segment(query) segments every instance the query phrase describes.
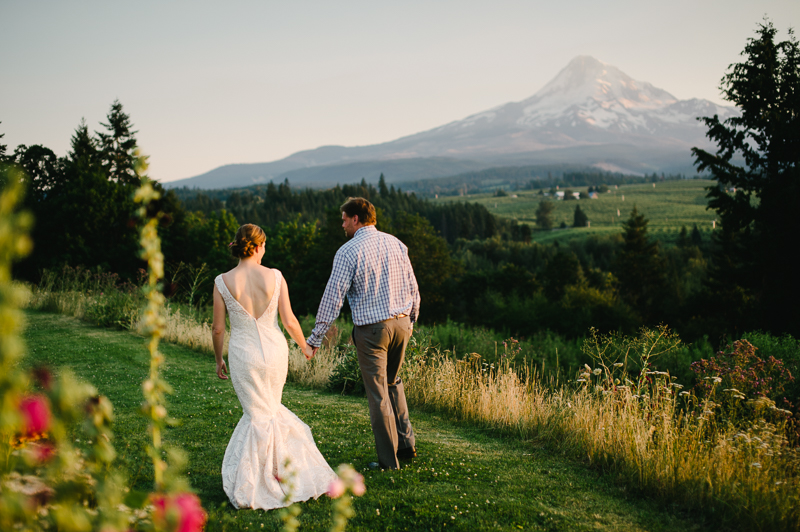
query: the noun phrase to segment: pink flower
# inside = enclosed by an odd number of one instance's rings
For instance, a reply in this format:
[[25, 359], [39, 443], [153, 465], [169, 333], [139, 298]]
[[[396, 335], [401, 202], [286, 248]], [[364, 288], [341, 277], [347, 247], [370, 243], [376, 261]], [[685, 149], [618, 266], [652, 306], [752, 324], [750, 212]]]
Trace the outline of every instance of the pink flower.
[[335, 499], [341, 497], [345, 492], [346, 488], [345, 484], [341, 478], [337, 477], [330, 484], [327, 493], [330, 498]]
[[157, 494], [150, 497], [155, 508], [153, 515], [153, 522], [157, 529], [173, 532], [202, 532], [207, 516], [201, 505], [199, 498], [195, 494], [181, 493], [174, 496]]
[[353, 494], [358, 497], [363, 496], [366, 490], [363, 476], [360, 474], [356, 474], [352, 481], [351, 490]]
[[55, 447], [51, 444], [47, 443], [35, 444], [35, 443], [30, 445], [31, 450], [35, 461], [40, 464], [49, 461], [55, 454]]
[[26, 435], [46, 432], [50, 426], [50, 412], [46, 398], [40, 395], [35, 395], [26, 398], [21, 401], [19, 408], [24, 420], [24, 431]]

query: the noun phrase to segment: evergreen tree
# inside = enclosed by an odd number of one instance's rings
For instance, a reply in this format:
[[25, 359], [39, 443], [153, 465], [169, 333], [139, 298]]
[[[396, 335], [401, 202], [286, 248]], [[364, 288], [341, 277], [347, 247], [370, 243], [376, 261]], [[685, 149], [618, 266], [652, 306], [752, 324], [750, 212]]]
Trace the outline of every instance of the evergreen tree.
[[107, 132], [96, 132], [99, 140], [101, 158], [104, 169], [110, 179], [122, 184], [138, 186], [139, 182], [134, 170], [134, 151], [137, 146], [135, 137], [136, 131], [131, 130], [133, 126], [128, 115], [124, 113], [122, 104], [116, 99], [107, 116], [108, 123], [100, 123], [106, 128]]
[[387, 198], [388, 197], [390, 193], [388, 187], [387, 187], [385, 178], [383, 173], [381, 173], [379, 179], [379, 193], [383, 198]]
[[[734, 269], [719, 267], [712, 270], [712, 286], [709, 298], [723, 302], [732, 299], [718, 290], [744, 293], [741, 299], [753, 301], [758, 326], [776, 333], [787, 332], [800, 335], [800, 277], [793, 261], [786, 259], [787, 248], [795, 249], [800, 232], [800, 219], [796, 212], [797, 199], [800, 195], [800, 46], [790, 29], [788, 41], [776, 42], [777, 31], [770, 21], [759, 25], [756, 37], [749, 39], [742, 54], [746, 61], [733, 65], [721, 81], [722, 94], [741, 109], [741, 114], [721, 121], [717, 115], [703, 119], [708, 129], [707, 136], [717, 144], [718, 150], [713, 154], [697, 148], [693, 149], [699, 171], [710, 170], [718, 184], [708, 188], [709, 207], [716, 210], [721, 219], [723, 233], [719, 237], [714, 260], [717, 265], [738, 264]], [[743, 158], [745, 165], [734, 164], [734, 158]], [[729, 323], [730, 327], [742, 327], [741, 323]]]
[[616, 275], [620, 282], [620, 292], [623, 299], [639, 312], [646, 323], [652, 323], [655, 318], [655, 310], [663, 283], [663, 273], [658, 242], [650, 240], [647, 233], [648, 220], [634, 206], [629, 219], [623, 223], [623, 248], [616, 261]]
[[698, 247], [702, 246], [703, 242], [703, 237], [697, 225], [698, 224], [694, 224], [691, 234], [691, 241], [693, 245]]
[[588, 217], [580, 207], [580, 205], [576, 205], [574, 212], [573, 227], [586, 227], [589, 221]]
[[[3, 144], [0, 144], [0, 161], [2, 161], [6, 158], [7, 145]], [[0, 139], [2, 139], [5, 135], [6, 134], [0, 134]], [[0, 124], [2, 123], [1, 121]]]
[[545, 200], [540, 202], [535, 213], [537, 226], [541, 230], [547, 230], [552, 229], [553, 223], [552, 216], [555, 206], [550, 200]]
[[93, 163], [98, 160], [98, 154], [97, 143], [89, 134], [85, 119], [81, 118], [81, 122], [75, 131], [71, 140], [71, 149], [67, 157], [73, 161], [81, 160]]
[[566, 252], [559, 250], [552, 259], [548, 261], [542, 274], [542, 280], [544, 287], [544, 293], [548, 300], [553, 301], [561, 300], [566, 290], [567, 286], [579, 284], [584, 281], [584, 275], [577, 256], [572, 252]]
[[677, 244], [679, 248], [684, 248], [688, 247], [690, 243], [686, 227], [682, 225], [679, 233], [678, 240]]

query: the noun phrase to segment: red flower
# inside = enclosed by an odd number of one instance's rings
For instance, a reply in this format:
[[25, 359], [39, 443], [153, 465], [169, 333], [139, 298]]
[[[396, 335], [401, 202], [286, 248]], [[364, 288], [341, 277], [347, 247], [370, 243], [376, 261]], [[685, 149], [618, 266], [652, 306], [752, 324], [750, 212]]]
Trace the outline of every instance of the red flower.
[[152, 495], [152, 501], [154, 506], [153, 521], [157, 529], [173, 532], [198, 532], [202, 531], [207, 518], [206, 514], [201, 505], [199, 498], [195, 494], [182, 493], [175, 495]]
[[19, 408], [23, 417], [24, 425], [23, 429], [26, 435], [46, 432], [50, 426], [50, 411], [46, 399], [40, 395], [35, 395], [23, 399]]
[[44, 443], [40, 444], [31, 444], [31, 450], [33, 454], [35, 461], [40, 464], [48, 461], [54, 456], [55, 452], [55, 448], [52, 444], [48, 443]]

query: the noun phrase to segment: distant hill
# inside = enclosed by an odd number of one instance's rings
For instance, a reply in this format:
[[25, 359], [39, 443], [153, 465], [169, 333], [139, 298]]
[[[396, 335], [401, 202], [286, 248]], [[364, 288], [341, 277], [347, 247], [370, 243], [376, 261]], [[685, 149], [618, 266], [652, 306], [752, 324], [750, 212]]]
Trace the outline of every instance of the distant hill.
[[323, 187], [364, 178], [374, 183], [383, 172], [388, 182], [405, 182], [442, 177], [499, 166], [558, 164], [590, 165], [608, 171], [639, 174], [654, 172], [687, 173], [692, 171], [691, 146], [709, 147], [704, 126], [696, 117], [719, 115], [723, 119], [738, 113], [737, 109], [698, 99], [679, 100], [664, 90], [631, 78], [617, 68], [587, 56], [579, 56], [574, 59], [550, 82], [528, 99], [503, 105], [433, 129], [381, 144], [359, 147], [328, 146], [300, 152], [278, 161], [266, 163], [227, 165], [198, 176], [166, 183], [170, 187], [227, 188], [288, 179], [295, 185]]

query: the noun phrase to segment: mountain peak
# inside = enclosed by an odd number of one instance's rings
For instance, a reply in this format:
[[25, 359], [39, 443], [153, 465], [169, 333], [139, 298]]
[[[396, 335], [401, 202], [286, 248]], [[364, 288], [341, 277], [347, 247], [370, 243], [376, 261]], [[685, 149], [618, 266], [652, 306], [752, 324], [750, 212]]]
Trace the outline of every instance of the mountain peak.
[[558, 117], [563, 117], [567, 114], [597, 127], [605, 128], [619, 122], [619, 119], [634, 113], [661, 109], [677, 102], [676, 98], [666, 91], [655, 87], [649, 83], [635, 80], [616, 67], [598, 60], [590, 56], [577, 56], [548, 83], [533, 96], [521, 103], [524, 110], [517, 124], [527, 127], [539, 127]]

